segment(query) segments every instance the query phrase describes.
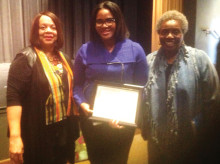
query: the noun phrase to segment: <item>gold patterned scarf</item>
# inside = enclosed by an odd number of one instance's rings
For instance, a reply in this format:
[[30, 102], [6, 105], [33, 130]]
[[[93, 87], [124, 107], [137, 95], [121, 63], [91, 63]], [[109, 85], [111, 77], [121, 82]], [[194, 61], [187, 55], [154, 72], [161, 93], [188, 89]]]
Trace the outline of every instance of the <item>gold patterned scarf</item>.
[[[66, 116], [70, 116], [72, 114], [78, 115], [78, 113], [76, 105], [74, 101], [73, 100], [72, 92], [73, 86], [73, 73], [70, 67], [63, 54], [59, 50], [59, 57], [60, 57], [63, 68], [66, 70], [67, 74], [68, 84], [69, 88], [69, 92], [67, 110], [64, 103], [64, 97], [62, 80], [60, 76], [54, 72], [56, 71], [54, 67], [50, 62], [44, 52], [40, 50], [35, 47], [35, 49], [43, 67], [44, 71], [49, 83], [51, 91], [51, 93], [49, 96], [45, 105], [46, 105], [45, 111], [46, 115], [46, 125], [61, 121], [62, 120], [66, 118]], [[73, 107], [74, 111], [71, 110], [73, 105]]]

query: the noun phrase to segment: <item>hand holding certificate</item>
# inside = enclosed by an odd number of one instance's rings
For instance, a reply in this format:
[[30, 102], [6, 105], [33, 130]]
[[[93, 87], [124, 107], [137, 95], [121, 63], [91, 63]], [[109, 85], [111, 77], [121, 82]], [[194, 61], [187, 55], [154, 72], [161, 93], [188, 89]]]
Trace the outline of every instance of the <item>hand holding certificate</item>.
[[120, 124], [135, 126], [136, 126], [138, 112], [139, 110], [143, 87], [139, 86], [131, 85], [125, 85], [112, 83], [102, 82], [97, 82], [96, 84], [93, 104], [92, 105], [93, 113], [91, 119], [101, 120], [106, 121], [112, 120], [116, 120], [120, 121]]

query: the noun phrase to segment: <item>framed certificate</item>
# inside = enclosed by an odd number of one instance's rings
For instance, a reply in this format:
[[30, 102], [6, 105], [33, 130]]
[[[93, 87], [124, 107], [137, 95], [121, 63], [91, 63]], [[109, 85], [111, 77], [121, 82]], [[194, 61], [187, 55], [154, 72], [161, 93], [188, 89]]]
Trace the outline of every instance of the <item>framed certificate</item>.
[[137, 117], [138, 115], [141, 102], [143, 89], [143, 86], [131, 85], [127, 84], [123, 84], [104, 82], [97, 81], [95, 87], [93, 99], [91, 106], [93, 110], [93, 115], [89, 118], [96, 120], [106, 121], [113, 120], [118, 120], [120, 125], [124, 125], [137, 126]]

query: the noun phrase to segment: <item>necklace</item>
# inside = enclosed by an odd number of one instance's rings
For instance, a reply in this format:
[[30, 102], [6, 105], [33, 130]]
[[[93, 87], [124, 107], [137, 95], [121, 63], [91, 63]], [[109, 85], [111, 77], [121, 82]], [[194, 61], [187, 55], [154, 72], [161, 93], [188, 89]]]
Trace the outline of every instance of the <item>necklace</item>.
[[48, 57], [48, 59], [52, 64], [56, 66], [57, 65], [61, 63], [60, 58], [57, 56], [51, 56], [53, 57]]

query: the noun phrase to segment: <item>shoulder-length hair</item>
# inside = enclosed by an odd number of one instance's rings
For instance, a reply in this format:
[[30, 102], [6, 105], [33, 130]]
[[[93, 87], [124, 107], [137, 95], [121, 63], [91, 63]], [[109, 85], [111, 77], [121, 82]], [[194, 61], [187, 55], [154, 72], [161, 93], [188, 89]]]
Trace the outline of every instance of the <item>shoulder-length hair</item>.
[[35, 47], [41, 48], [39, 38], [39, 19], [44, 15], [50, 17], [54, 23], [56, 27], [57, 33], [57, 40], [55, 44], [55, 49], [58, 50], [63, 47], [64, 39], [61, 23], [58, 17], [53, 13], [49, 11], [45, 11], [43, 12], [42, 12], [38, 14], [37, 14], [33, 20], [31, 28], [30, 37], [30, 42], [32, 46], [37, 46]]
[[111, 13], [116, 21], [116, 29], [114, 37], [115, 37], [116, 42], [119, 41], [124, 40], [124, 39], [129, 37], [130, 35], [122, 13], [119, 7], [116, 3], [110, 1], [106, 1], [101, 3], [99, 3], [93, 10], [90, 25], [90, 37], [91, 41], [100, 42], [101, 40], [101, 39], [97, 32], [95, 26], [96, 28], [96, 17], [99, 10], [104, 9], [108, 9]]

